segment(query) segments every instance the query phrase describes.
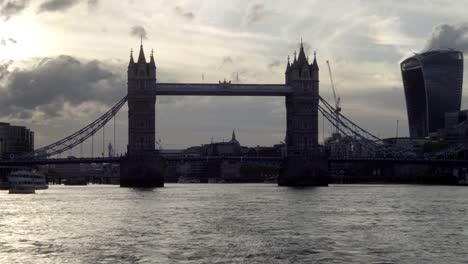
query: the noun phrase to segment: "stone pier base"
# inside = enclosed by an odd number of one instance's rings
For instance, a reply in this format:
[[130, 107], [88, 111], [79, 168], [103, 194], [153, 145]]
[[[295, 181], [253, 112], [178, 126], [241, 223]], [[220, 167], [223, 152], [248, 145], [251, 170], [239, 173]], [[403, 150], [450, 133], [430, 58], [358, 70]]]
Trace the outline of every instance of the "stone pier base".
[[328, 186], [329, 180], [328, 165], [328, 161], [325, 159], [320, 159], [314, 160], [301, 157], [287, 157], [283, 162], [283, 166], [280, 174], [278, 178], [278, 185], [281, 186]]
[[154, 155], [150, 155], [128, 156], [122, 160], [120, 167], [120, 187], [148, 188], [164, 187], [164, 178], [165, 162], [163, 158], [155, 154]]

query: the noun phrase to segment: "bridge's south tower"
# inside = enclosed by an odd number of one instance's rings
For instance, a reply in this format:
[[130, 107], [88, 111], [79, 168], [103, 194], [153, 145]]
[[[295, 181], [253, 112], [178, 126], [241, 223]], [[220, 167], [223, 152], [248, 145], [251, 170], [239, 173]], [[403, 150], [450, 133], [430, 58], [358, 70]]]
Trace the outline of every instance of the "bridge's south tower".
[[286, 137], [287, 156], [284, 162], [284, 170], [278, 181], [279, 185], [301, 186], [308, 185], [327, 185], [326, 168], [325, 163], [320, 158], [320, 154], [318, 146], [318, 114], [319, 92], [319, 70], [315, 54], [311, 64], [305, 54], [303, 45], [301, 41], [300, 50], [298, 56], [294, 55], [294, 60], [292, 64], [288, 61], [286, 72], [286, 85], [292, 88], [293, 92], [286, 97], [287, 122]]
[[121, 165], [121, 186], [126, 187], [158, 187], [164, 185], [164, 178], [162, 172], [163, 167], [155, 149], [155, 108], [156, 98], [155, 94], [156, 76], [156, 67], [153, 54], [151, 54], [149, 62], [146, 62], [143, 46], [141, 44], [137, 62], [135, 62], [131, 53], [128, 69], [128, 139], [127, 156], [125, 160]]

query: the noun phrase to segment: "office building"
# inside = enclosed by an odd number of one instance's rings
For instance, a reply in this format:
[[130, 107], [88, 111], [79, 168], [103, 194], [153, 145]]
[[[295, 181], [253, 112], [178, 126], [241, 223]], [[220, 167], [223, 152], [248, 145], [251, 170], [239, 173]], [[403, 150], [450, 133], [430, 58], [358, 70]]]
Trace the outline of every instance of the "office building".
[[463, 53], [455, 50], [437, 50], [417, 54], [405, 60], [401, 63], [401, 70], [405, 93], [410, 133], [410, 137], [425, 137], [434, 132], [444, 127], [444, 121], [445, 113], [460, 111], [461, 103], [463, 76]]

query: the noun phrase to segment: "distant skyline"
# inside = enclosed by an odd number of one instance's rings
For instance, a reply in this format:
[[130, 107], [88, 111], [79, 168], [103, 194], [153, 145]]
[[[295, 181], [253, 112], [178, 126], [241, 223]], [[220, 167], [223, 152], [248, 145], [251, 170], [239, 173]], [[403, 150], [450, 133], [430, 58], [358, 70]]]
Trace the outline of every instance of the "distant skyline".
[[[333, 1], [297, 1], [293, 3], [281, 1], [181, 1], [41, 0], [0, 0], [0, 121], [29, 126], [35, 132], [37, 148], [65, 136], [87, 124], [103, 113], [126, 94], [126, 69], [131, 49], [138, 50], [142, 35], [147, 58], [153, 48], [157, 67], [158, 82], [217, 82], [224, 79], [248, 83], [284, 83], [284, 73], [288, 55], [292, 57], [303, 37], [307, 54], [312, 57], [315, 49], [320, 69], [320, 94], [331, 100], [330, 81], [325, 61], [329, 59], [342, 102], [342, 113], [366, 129], [382, 137], [395, 136], [396, 120], [400, 120], [399, 136], [408, 136], [408, 125], [399, 62], [417, 52], [434, 48], [452, 48], [468, 51], [468, 21], [466, 17], [466, 2], [442, 0], [420, 3], [404, 1], [339, 0]], [[272, 145], [284, 140], [285, 126], [284, 98], [224, 97], [158, 97], [156, 110], [157, 134], [165, 148], [181, 148], [229, 138], [233, 128], [242, 146]], [[126, 111], [122, 111], [118, 116], [117, 151], [124, 152], [127, 139]], [[108, 128], [106, 139], [112, 139], [112, 129]], [[100, 135], [95, 138], [95, 146], [101, 146]], [[468, 101], [463, 99], [462, 108], [468, 108]], [[324, 130], [327, 135], [331, 130], [327, 124]]]

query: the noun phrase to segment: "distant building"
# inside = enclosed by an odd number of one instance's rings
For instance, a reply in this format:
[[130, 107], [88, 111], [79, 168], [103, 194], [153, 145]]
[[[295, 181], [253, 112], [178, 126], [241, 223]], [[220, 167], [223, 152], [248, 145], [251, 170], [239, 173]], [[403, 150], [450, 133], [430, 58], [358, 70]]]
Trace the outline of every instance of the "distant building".
[[444, 119], [445, 113], [460, 111], [462, 91], [463, 75], [463, 53], [455, 50], [438, 50], [417, 54], [405, 60], [401, 63], [401, 69], [406, 101], [410, 133], [410, 137], [427, 137], [429, 133], [434, 132], [444, 127]]
[[438, 140], [427, 138], [419, 138], [403, 137], [399, 137], [397, 138], [394, 137], [390, 138], [383, 139], [384, 144], [392, 145], [398, 147], [399, 150], [405, 150], [410, 152], [419, 153], [424, 153], [425, 151], [425, 146], [429, 144], [437, 144]]
[[13, 126], [8, 123], [0, 123], [0, 158], [7, 159], [12, 157], [30, 152], [34, 150], [34, 132], [22, 126]]
[[451, 112], [445, 114], [445, 123], [444, 127], [438, 130], [432, 137], [441, 139], [445, 140], [464, 139], [468, 139], [468, 110], [461, 110], [463, 111]]
[[328, 152], [330, 157], [339, 158], [361, 158], [370, 157], [373, 155], [362, 141], [358, 139], [348, 136], [342, 136], [337, 133], [333, 133], [332, 136], [326, 139], [324, 145], [324, 149]]
[[241, 146], [239, 142], [236, 138], [235, 131], [233, 131], [231, 140], [227, 142], [222, 142], [212, 143], [205, 145], [202, 146], [203, 155], [210, 156], [238, 156], [242, 154], [242, 150]]
[[246, 157], [250, 156], [273, 157], [282, 157], [285, 153], [285, 143], [279, 144], [269, 147], [248, 147], [242, 146], [236, 137], [235, 131], [233, 130], [231, 140], [226, 142], [213, 142], [199, 146], [190, 147], [184, 150], [170, 149], [162, 149], [159, 153], [165, 158], [178, 157], [194, 158], [197, 157], [206, 157], [207, 159], [173, 162], [169, 162], [166, 168], [166, 176], [165, 181], [170, 182], [261, 182], [267, 179], [276, 179], [278, 173], [277, 162], [273, 161], [253, 162], [230, 160], [226, 160], [210, 159], [211, 156], [229, 156]]

